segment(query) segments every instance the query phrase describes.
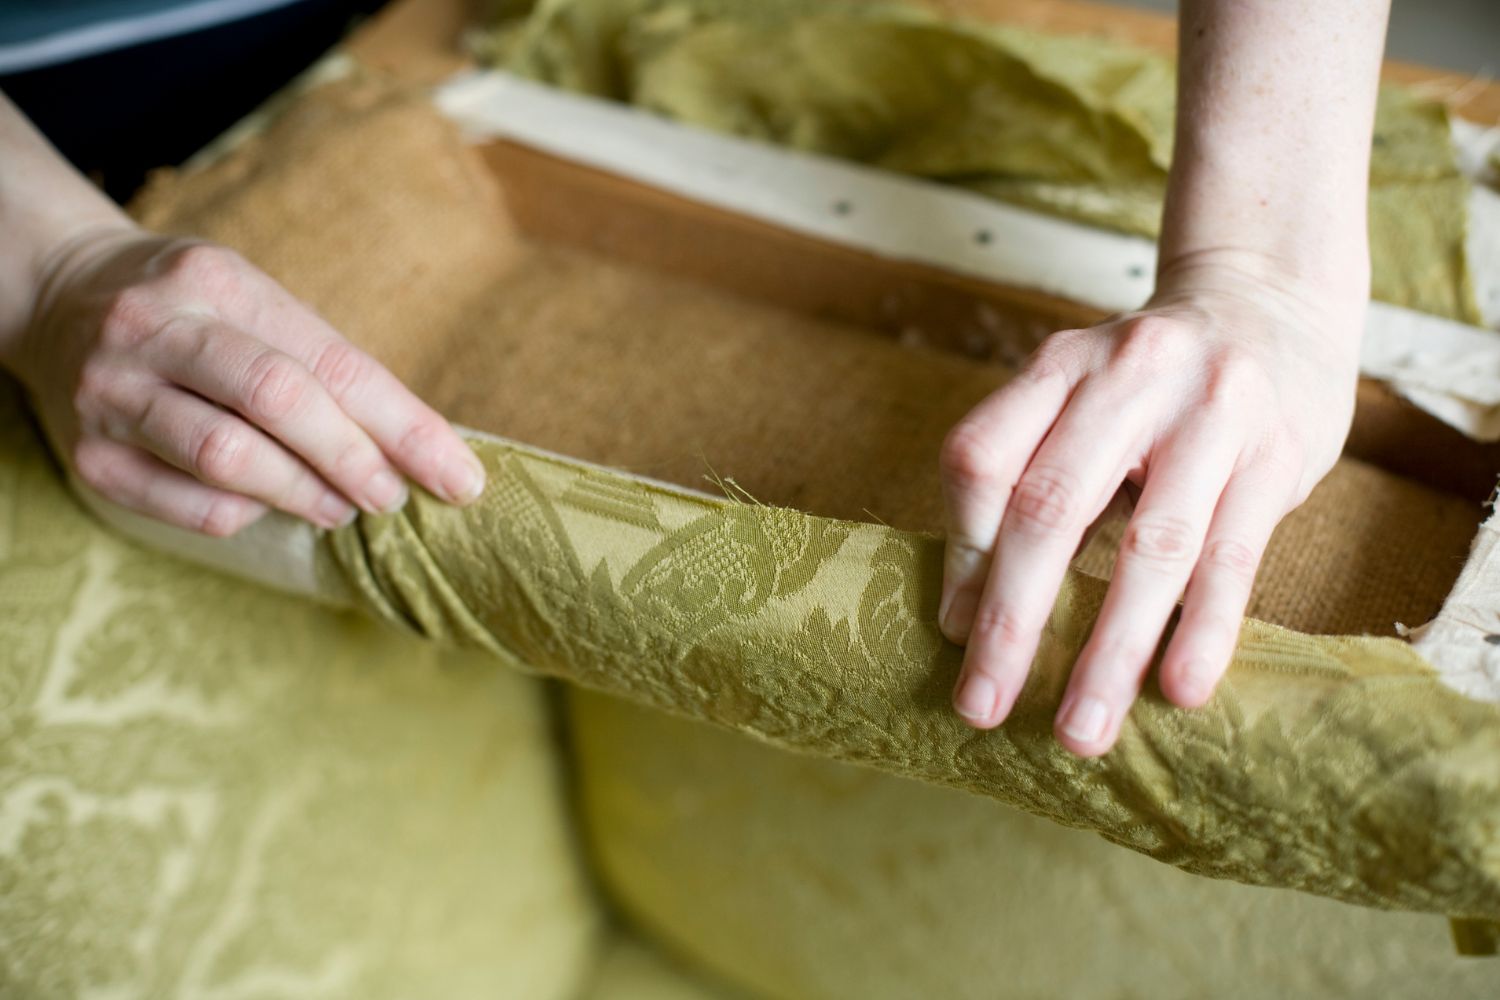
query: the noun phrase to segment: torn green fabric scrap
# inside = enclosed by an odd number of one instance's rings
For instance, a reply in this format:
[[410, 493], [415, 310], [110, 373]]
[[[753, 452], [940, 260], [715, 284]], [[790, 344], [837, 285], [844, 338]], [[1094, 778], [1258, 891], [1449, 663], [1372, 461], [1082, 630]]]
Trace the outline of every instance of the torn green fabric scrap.
[[[642, 106], [691, 124], [963, 186], [1016, 204], [1136, 235], [1156, 236], [1171, 154], [1176, 85], [1174, 60], [1105, 39], [1049, 35], [1025, 29], [945, 18], [909, 5], [841, 0], [556, 0], [538, 5], [528, 19], [496, 28], [484, 49], [493, 61], [516, 73], [576, 91]], [[1464, 258], [1467, 181], [1458, 169], [1444, 106], [1396, 87], [1382, 89], [1371, 161], [1372, 294], [1376, 299], [1475, 324], [1480, 318]]]

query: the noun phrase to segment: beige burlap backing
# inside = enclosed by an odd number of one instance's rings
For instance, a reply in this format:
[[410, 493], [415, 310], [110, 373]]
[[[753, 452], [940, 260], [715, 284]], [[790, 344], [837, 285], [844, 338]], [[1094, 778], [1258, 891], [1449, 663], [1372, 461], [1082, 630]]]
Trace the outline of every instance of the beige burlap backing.
[[[331, 85], [306, 96], [276, 125], [225, 160], [193, 174], [158, 175], [134, 207], [139, 219], [163, 230], [201, 235], [234, 247], [287, 285], [454, 421], [565, 453], [695, 487], [712, 489], [709, 473], [732, 479], [759, 500], [831, 516], [933, 530], [942, 528], [936, 457], [944, 432], [965, 410], [1004, 379], [1004, 370], [929, 349], [909, 348], [856, 326], [827, 322], [518, 235], [495, 178], [420, 98], [365, 80]], [[1313, 633], [1383, 633], [1431, 618], [1456, 577], [1482, 511], [1476, 498], [1457, 498], [1346, 457], [1303, 507], [1286, 519], [1271, 545], [1249, 613]], [[1107, 564], [1107, 546], [1097, 544], [1085, 560], [1097, 572]]]

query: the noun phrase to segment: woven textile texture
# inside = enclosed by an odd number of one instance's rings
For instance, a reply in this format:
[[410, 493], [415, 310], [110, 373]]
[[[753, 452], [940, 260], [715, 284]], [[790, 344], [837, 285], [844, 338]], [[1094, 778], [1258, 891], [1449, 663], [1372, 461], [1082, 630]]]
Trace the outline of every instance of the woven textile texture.
[[1193, 873], [1306, 891], [1360, 904], [1500, 920], [1500, 706], [1473, 701], [1446, 688], [1404, 641], [1374, 637], [1315, 637], [1246, 619], [1231, 670], [1208, 708], [1186, 712], [1148, 695], [1131, 711], [1116, 749], [1099, 759], [1082, 760], [1058, 745], [1051, 727], [1069, 671], [1103, 599], [1104, 583], [1073, 570], [1065, 584], [1012, 717], [999, 729], [979, 733], [958, 721], [947, 701], [962, 653], [936, 631], [942, 540], [879, 526], [819, 518], [780, 508], [702, 498], [493, 440], [474, 441], [490, 479], [478, 504], [461, 510], [419, 494], [397, 515], [365, 517], [326, 536], [337, 578], [365, 608], [424, 637], [487, 651], [506, 662], [747, 732], [782, 745], [974, 791], [1108, 839]]
[[577, 856], [545, 693], [535, 680], [495, 669], [484, 658], [401, 637], [362, 616], [275, 593], [124, 542], [78, 507], [9, 380], [0, 380], [0, 995], [8, 998], [253, 996], [274, 1000], [325, 997], [567, 998], [573, 996], [598, 946], [601, 916]]
[[[936, 448], [952, 419], [1005, 378], [1004, 370], [931, 351], [908, 349], [869, 331], [798, 315], [618, 265], [589, 253], [536, 244], [514, 232], [493, 179], [420, 99], [358, 80], [312, 93], [260, 138], [205, 171], [160, 177], [135, 210], [153, 226], [220, 239], [268, 269], [454, 420], [625, 469], [698, 486], [710, 466], [765, 501], [838, 518], [880, 520], [910, 531], [939, 525]], [[1356, 461], [1345, 460], [1276, 535], [1252, 607], [1253, 613], [1310, 632], [1391, 634], [1392, 621], [1419, 622], [1433, 615], [1460, 567], [1479, 514], [1478, 501], [1449, 496]], [[886, 716], [891, 728], [917, 741], [891, 750], [891, 761], [940, 761], [911, 720]], [[722, 722], [744, 727], [754, 708], [725, 680]], [[928, 700], [915, 706], [934, 721], [946, 696], [940, 663], [925, 679]], [[1276, 758], [1289, 784], [1320, 763], [1299, 754]], [[1336, 676], [1297, 680], [1331, 697], [1348, 686]], [[1324, 927], [1351, 947], [1363, 934], [1329, 915]], [[489, 625], [472, 617], [453, 627], [480, 641]], [[1246, 769], [1241, 780], [1274, 783], [1275, 767]], [[1404, 646], [1376, 642], [1373, 647], [1412, 666]], [[1174, 898], [1178, 888], [1143, 880], [1138, 884]], [[1364, 649], [1368, 640], [1331, 640], [1337, 648]], [[823, 730], [815, 717], [802, 720], [811, 739]], [[1314, 843], [1314, 857], [1348, 849]], [[1402, 673], [1394, 686], [1432, 682]], [[657, 703], [665, 688], [631, 695]], [[1357, 688], [1383, 688], [1376, 678], [1361, 678]], [[1129, 814], [1101, 800], [1100, 814]], [[1265, 715], [1252, 698], [1248, 722]], [[745, 832], [722, 828], [714, 835], [731, 839]], [[564, 669], [542, 660], [533, 669]]]
[[[486, 45], [491, 60], [512, 71], [577, 91], [636, 104], [685, 122], [965, 186], [1007, 201], [1122, 231], [1152, 237], [1157, 231], [1171, 156], [1176, 70], [1171, 59], [1110, 40], [1061, 36], [932, 14], [915, 4], [836, 0], [551, 0], [520, 22], [503, 22]], [[1480, 322], [1464, 249], [1468, 184], [1457, 165], [1444, 104], [1389, 85], [1382, 89], [1372, 150], [1369, 218], [1374, 298], [1468, 322]]]
[[617, 697], [573, 687], [568, 700], [586, 836], [600, 878], [636, 921], [672, 951], [702, 963], [753, 995], [811, 1000], [895, 1000], [931, 996], [954, 1000], [1037, 1000], [1060, 997], [1118, 1000], [1355, 1000], [1372, 997], [1490, 1000], [1496, 991], [1494, 963], [1455, 956], [1444, 920], [1349, 906], [1309, 895], [1195, 877], [988, 799], [813, 755], [782, 751], [705, 722], [673, 717]]

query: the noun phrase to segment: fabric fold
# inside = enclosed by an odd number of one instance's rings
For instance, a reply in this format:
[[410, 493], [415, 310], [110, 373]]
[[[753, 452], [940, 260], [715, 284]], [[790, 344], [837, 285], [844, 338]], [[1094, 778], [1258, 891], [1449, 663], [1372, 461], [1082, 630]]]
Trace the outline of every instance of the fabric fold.
[[[1100, 37], [1057, 35], [936, 12], [919, 3], [838, 0], [551, 0], [521, 19], [500, 18], [475, 42], [489, 63], [564, 89], [629, 103], [684, 123], [963, 186], [1014, 204], [1109, 229], [1153, 238], [1157, 235], [1174, 135], [1176, 70], [1173, 58]], [[1381, 92], [1371, 152], [1369, 212], [1373, 298], [1471, 324], [1482, 321], [1465, 252], [1469, 182], [1457, 164], [1446, 106], [1399, 87], [1385, 86]]]
[[1116, 750], [1095, 761], [1071, 756], [1052, 736], [1052, 720], [1068, 674], [1103, 598], [1103, 582], [1071, 572], [1056, 603], [1028, 682], [1008, 723], [992, 732], [971, 731], [952, 714], [948, 698], [962, 655], [935, 628], [942, 542], [935, 537], [691, 494], [491, 438], [473, 442], [490, 478], [480, 502], [460, 510], [419, 494], [397, 515], [367, 516], [325, 537], [321, 569], [375, 615], [430, 638], [488, 650], [511, 664], [741, 731], [767, 741], [981, 794], [1107, 839], [1195, 874], [1306, 891], [1361, 905], [1447, 914], [1476, 922], [1500, 918], [1500, 707], [1454, 693], [1405, 642], [1388, 638], [1306, 635], [1247, 618], [1230, 672], [1210, 707], [1188, 713], [1147, 692], [1129, 715]]

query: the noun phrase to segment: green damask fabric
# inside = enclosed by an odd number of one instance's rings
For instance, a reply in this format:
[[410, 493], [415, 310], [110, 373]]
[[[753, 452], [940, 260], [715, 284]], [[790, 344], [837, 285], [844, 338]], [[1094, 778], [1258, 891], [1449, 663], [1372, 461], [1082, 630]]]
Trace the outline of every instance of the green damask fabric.
[[[1007, 201], [1133, 234], [1157, 235], [1173, 137], [1176, 69], [1171, 59], [1102, 39], [1054, 36], [1010, 27], [944, 19], [903, 4], [840, 0], [544, 0], [526, 21], [504, 23], [482, 46], [491, 60], [517, 73], [588, 94], [629, 102], [696, 125], [965, 186]], [[1372, 295], [1378, 299], [1470, 323], [1481, 321], [1464, 255], [1468, 182], [1458, 169], [1444, 105], [1389, 86], [1382, 91], [1371, 162]]]
[[99, 525], [75, 503], [8, 381], [0, 379], [0, 997], [42, 1000], [94, 996], [147, 1000], [215, 997], [491, 1000], [499, 996], [560, 1000], [575, 996], [598, 947], [602, 916], [577, 855], [546, 692], [534, 679], [498, 670], [485, 658], [400, 636], [378, 622], [242, 582], [130, 544]]
[[509, 663], [736, 729], [778, 744], [976, 792], [1111, 840], [1192, 873], [1292, 888], [1355, 903], [1489, 920], [1500, 918], [1500, 710], [1447, 690], [1405, 642], [1375, 637], [1313, 637], [1247, 619], [1232, 669], [1210, 708], [1188, 713], [1148, 695], [1133, 709], [1116, 750], [1098, 760], [1080, 760], [1060, 747], [1051, 732], [1066, 677], [1104, 595], [1102, 582], [1074, 573], [1064, 585], [1026, 687], [1008, 724], [987, 734], [964, 727], [948, 704], [962, 651], [941, 639], [935, 624], [942, 563], [940, 540], [875, 525], [827, 520], [783, 509], [703, 498], [493, 439], [473, 442], [490, 475], [482, 501], [462, 511], [420, 495], [396, 516], [366, 517], [326, 537], [324, 570], [333, 585], [376, 614], [425, 636], [484, 649]]
[[1496, 965], [1454, 955], [1444, 921], [1432, 916], [1349, 906], [1321, 897], [1191, 876], [1089, 835], [1020, 812], [990, 799], [808, 754], [792, 753], [705, 723], [675, 716], [574, 686], [567, 700], [583, 831], [599, 878], [633, 920], [673, 951], [712, 969], [750, 996], [826, 1000], [1074, 1000], [1496, 1000]]

